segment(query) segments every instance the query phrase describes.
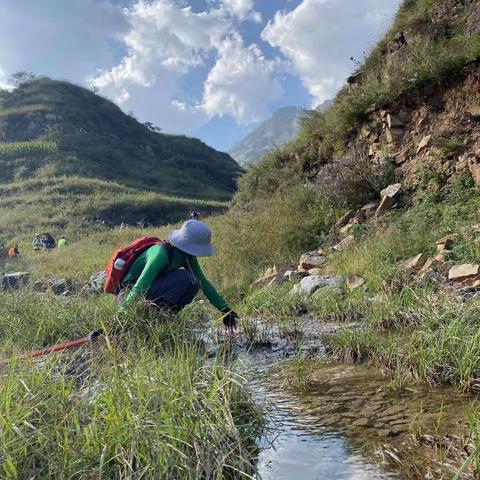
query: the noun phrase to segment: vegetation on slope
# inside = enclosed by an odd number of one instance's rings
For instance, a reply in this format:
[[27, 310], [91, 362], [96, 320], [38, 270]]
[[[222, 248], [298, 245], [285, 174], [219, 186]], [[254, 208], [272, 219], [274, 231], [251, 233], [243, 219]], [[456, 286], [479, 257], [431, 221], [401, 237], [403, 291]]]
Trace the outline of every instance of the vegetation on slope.
[[24, 180], [33, 177], [46, 177], [67, 175], [101, 179], [117, 182], [130, 187], [187, 197], [229, 199], [236, 189], [235, 180], [242, 170], [228, 154], [218, 152], [196, 139], [164, 134], [154, 131], [123, 112], [113, 103], [84, 88], [62, 81], [56, 81], [46, 78], [39, 78], [23, 82], [11, 92], [2, 92], [0, 96], [0, 158], [2, 165], [0, 180], [4, 182]]

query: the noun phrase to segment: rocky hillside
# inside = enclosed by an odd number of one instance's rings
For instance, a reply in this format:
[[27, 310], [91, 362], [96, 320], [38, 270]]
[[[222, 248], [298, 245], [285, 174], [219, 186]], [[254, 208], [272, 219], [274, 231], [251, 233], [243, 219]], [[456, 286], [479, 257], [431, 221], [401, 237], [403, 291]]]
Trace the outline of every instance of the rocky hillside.
[[113, 181], [131, 187], [186, 197], [228, 199], [236, 189], [236, 178], [242, 170], [228, 154], [218, 152], [196, 139], [180, 136], [162, 134], [152, 125], [145, 125], [123, 112], [113, 103], [84, 88], [61, 81], [56, 81], [46, 78], [39, 78], [22, 83], [11, 92], [0, 92], [0, 160], [2, 164], [0, 179], [2, 183], [42, 177], [75, 176]]
[[[364, 172], [364, 196], [358, 199], [358, 191], [349, 196], [343, 190], [344, 206], [358, 206], [393, 180], [401, 182], [409, 193], [428, 187], [440, 189], [450, 181], [465, 175], [478, 180], [480, 121], [479, 67], [480, 49], [480, 2], [476, 0], [408, 0], [403, 3], [390, 30], [351, 77], [324, 114], [314, 111], [307, 114], [298, 137], [284, 148], [268, 155], [255, 172], [251, 172], [243, 183], [244, 197], [240, 194], [240, 200], [262, 194], [266, 190], [271, 193], [283, 189], [287, 184], [309, 182], [334, 195], [331, 185], [338, 190], [340, 179], [356, 168]], [[385, 172], [385, 178], [378, 180], [379, 172]], [[373, 176], [375, 185], [370, 185]]]

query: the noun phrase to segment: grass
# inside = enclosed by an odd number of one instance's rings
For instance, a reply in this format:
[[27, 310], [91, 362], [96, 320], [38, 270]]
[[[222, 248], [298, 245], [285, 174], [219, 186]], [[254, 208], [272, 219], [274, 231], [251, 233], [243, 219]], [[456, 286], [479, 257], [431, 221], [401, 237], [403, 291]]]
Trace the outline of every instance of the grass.
[[3, 160], [7, 160], [26, 157], [35, 157], [41, 155], [56, 153], [58, 147], [56, 142], [47, 140], [33, 140], [31, 141], [0, 143], [0, 158]]
[[[246, 395], [239, 380], [221, 360], [207, 361], [206, 353], [192, 334], [192, 321], [186, 318], [164, 319], [147, 315], [140, 309], [131, 313], [129, 329], [120, 336], [70, 354], [46, 357], [43, 362], [15, 361], [3, 374], [0, 390], [0, 416], [2, 423], [0, 434], [0, 455], [3, 473], [6, 478], [145, 478], [247, 478], [252, 469], [251, 460], [256, 447], [253, 441], [261, 426], [259, 413]], [[2, 355], [14, 355], [28, 349], [82, 335], [101, 325], [109, 329], [113, 324], [114, 304], [101, 296], [98, 301], [47, 297], [32, 293], [14, 294], [3, 293], [0, 304], [1, 344]], [[17, 335], [20, 327], [23, 335]]]

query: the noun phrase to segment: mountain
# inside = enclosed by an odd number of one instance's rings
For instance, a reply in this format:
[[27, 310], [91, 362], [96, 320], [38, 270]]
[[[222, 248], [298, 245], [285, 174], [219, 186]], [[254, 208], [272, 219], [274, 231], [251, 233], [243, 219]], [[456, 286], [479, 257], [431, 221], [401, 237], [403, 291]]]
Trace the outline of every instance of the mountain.
[[3, 91], [0, 95], [0, 182], [10, 182], [32, 178], [55, 177], [64, 175], [100, 179], [139, 189], [197, 198], [229, 199], [236, 188], [236, 179], [242, 169], [229, 155], [212, 149], [197, 139], [160, 133], [150, 124], [143, 124], [123, 112], [112, 102], [86, 89], [64, 81], [58, 81], [47, 78], [38, 78], [21, 84], [11, 92]]
[[[271, 118], [263, 122], [242, 140], [234, 145], [229, 153], [240, 165], [245, 166], [255, 162], [260, 158], [268, 151], [276, 147], [280, 147], [295, 137], [299, 131], [299, 120], [305, 110], [298, 107], [283, 107], [274, 112]], [[325, 111], [332, 102], [328, 100], [316, 108], [320, 111]]]

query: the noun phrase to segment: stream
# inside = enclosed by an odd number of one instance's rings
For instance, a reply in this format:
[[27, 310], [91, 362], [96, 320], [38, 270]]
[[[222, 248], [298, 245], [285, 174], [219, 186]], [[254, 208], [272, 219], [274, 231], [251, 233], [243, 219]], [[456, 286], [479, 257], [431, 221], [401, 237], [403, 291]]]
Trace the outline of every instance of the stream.
[[[467, 455], [468, 415], [472, 408], [473, 398], [452, 388], [436, 388], [417, 384], [396, 390], [389, 388], [389, 380], [379, 369], [362, 365], [344, 365], [328, 361], [321, 342], [321, 335], [346, 326], [321, 325], [309, 320], [303, 326], [301, 346], [285, 339], [273, 331], [261, 335], [262, 342], [248, 349], [244, 345], [238, 349], [237, 370], [243, 378], [254, 400], [265, 408], [267, 421], [266, 434], [257, 440], [259, 451], [256, 466], [256, 480], [370, 480], [398, 478], [403, 479], [452, 479]], [[297, 386], [296, 376], [308, 375], [310, 381], [304, 386]], [[298, 356], [303, 357], [302, 372], [297, 373], [293, 364]], [[461, 479], [473, 479], [472, 472], [467, 472]]]

